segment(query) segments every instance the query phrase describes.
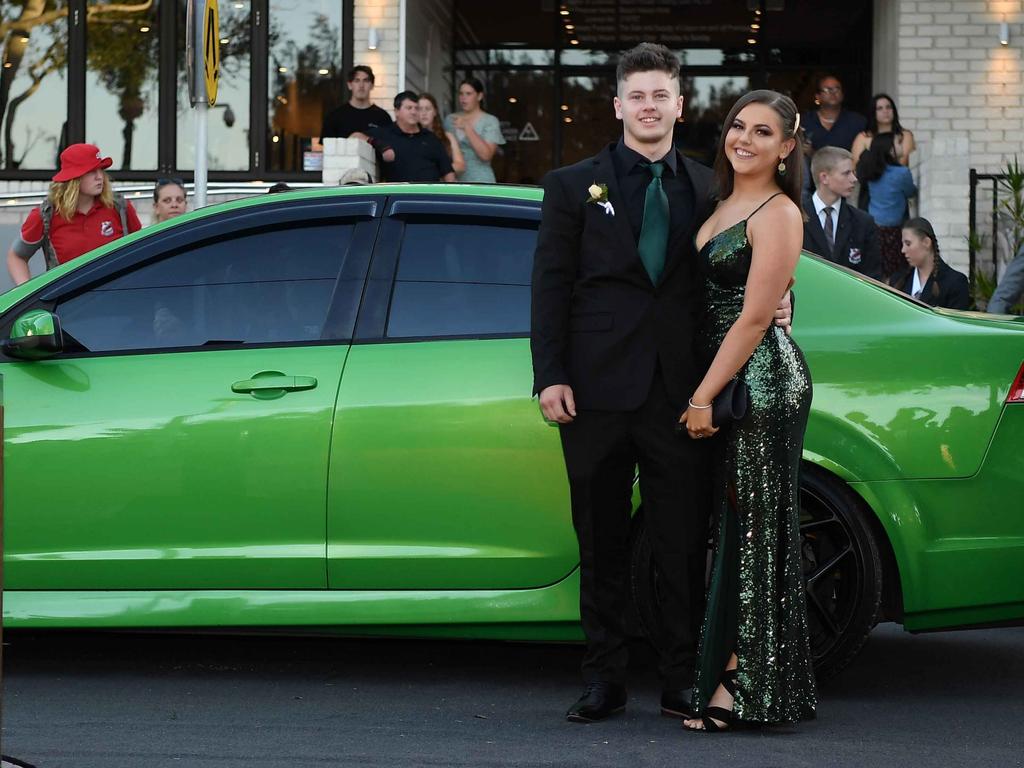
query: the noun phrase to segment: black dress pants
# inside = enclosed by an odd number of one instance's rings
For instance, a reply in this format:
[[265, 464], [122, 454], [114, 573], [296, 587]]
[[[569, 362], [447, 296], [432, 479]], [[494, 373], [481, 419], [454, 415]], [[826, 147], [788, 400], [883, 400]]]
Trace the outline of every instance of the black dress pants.
[[669, 401], [659, 370], [646, 401], [636, 411], [620, 412], [578, 410], [573, 422], [559, 427], [570, 487], [573, 522], [580, 548], [580, 612], [587, 645], [582, 667], [584, 681], [624, 682], [628, 658], [626, 622], [630, 598], [630, 535], [632, 483], [637, 466], [645, 520], [658, 572], [660, 604], [667, 640], [659, 649], [661, 678], [665, 689], [681, 689], [692, 685], [704, 596], [708, 519], [711, 509], [710, 447], [673, 430], [680, 410]]

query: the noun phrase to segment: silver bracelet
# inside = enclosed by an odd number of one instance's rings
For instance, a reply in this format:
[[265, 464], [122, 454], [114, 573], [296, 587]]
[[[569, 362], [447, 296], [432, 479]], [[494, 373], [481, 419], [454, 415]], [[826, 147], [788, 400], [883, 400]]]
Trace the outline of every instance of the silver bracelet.
[[713, 403], [710, 403], [706, 405], [699, 405], [693, 404], [692, 397], [688, 399], [688, 403], [689, 407], [700, 410], [707, 409], [712, 407]]

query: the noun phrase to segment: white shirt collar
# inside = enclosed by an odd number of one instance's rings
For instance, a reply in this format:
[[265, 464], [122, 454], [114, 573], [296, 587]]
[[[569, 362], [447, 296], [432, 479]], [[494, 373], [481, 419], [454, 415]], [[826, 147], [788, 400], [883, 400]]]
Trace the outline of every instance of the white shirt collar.
[[[824, 222], [824, 216], [823, 211], [828, 205], [822, 200], [817, 191], [812, 194], [812, 201], [815, 207], [815, 211], [822, 223]], [[839, 212], [844, 199], [840, 197], [835, 202], [831, 204], [834, 214], [833, 222], [837, 221]]]
[[915, 268], [913, 271], [913, 278], [911, 295], [920, 298], [918, 294], [923, 291], [924, 285], [921, 283], [919, 271]]

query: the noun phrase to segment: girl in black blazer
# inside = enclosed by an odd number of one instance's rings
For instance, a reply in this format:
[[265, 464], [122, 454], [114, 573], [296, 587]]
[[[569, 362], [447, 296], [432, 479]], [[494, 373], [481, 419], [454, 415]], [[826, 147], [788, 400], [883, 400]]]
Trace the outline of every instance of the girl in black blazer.
[[[902, 225], [902, 252], [909, 265], [908, 269], [895, 275], [890, 281], [890, 285], [932, 306], [963, 310], [969, 309], [971, 304], [967, 277], [952, 268], [941, 259], [938, 242], [932, 226], [925, 218], [912, 218]], [[915, 273], [917, 278], [915, 286]]]

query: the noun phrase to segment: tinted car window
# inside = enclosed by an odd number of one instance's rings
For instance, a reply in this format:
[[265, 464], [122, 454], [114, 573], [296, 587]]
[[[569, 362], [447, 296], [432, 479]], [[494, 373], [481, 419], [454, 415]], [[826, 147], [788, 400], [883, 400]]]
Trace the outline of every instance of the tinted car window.
[[56, 306], [64, 331], [90, 351], [138, 350], [198, 346], [219, 342], [259, 343], [321, 340], [335, 283], [352, 235], [353, 225], [334, 224], [245, 234], [179, 252], [169, 258], [140, 267]]
[[537, 232], [533, 226], [503, 226], [482, 224], [409, 222], [405, 227], [386, 335], [393, 338], [528, 334], [530, 321], [530, 279]]

